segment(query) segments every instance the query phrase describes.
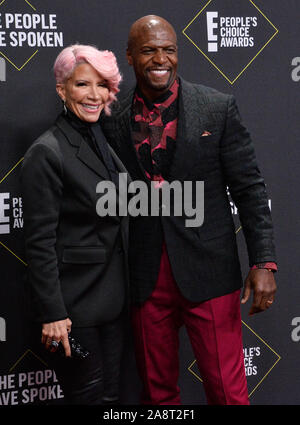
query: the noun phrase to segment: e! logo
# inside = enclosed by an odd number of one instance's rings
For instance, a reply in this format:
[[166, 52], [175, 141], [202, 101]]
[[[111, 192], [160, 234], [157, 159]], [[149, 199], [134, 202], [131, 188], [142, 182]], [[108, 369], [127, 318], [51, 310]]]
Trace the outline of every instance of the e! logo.
[[0, 58], [0, 82], [5, 82], [6, 80], [6, 60], [5, 62], [4, 58]]
[[10, 205], [5, 202], [10, 199], [10, 193], [0, 193], [0, 234], [9, 234], [10, 232], [10, 227], [9, 223], [10, 221], [10, 217], [5, 215], [6, 210], [10, 210]]
[[0, 318], [0, 341], [5, 342], [6, 340], [6, 325], [5, 318], [4, 320], [1, 316]]
[[213, 20], [218, 17], [218, 12], [208, 12], [206, 13], [207, 17], [207, 26], [208, 46], [208, 52], [217, 52], [218, 50], [218, 38], [216, 34], [214, 34], [214, 29], [218, 29], [218, 23]]

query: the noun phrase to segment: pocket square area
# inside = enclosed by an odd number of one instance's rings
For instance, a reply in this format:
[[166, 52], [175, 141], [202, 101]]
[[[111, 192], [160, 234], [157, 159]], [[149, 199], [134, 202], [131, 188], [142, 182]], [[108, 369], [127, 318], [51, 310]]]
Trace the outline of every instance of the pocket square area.
[[204, 131], [201, 136], [202, 137], [209, 136], [212, 134], [208, 131]]

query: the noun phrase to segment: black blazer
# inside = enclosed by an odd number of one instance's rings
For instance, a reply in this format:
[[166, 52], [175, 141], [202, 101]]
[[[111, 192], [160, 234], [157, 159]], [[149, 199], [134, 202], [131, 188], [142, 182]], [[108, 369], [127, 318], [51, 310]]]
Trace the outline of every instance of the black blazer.
[[[275, 254], [271, 219], [264, 182], [257, 165], [252, 141], [246, 129], [242, 124], [233, 96], [223, 94], [213, 89], [200, 85], [192, 84], [180, 79], [179, 102], [179, 116], [174, 156], [167, 171], [168, 181], [204, 181], [204, 224], [198, 228], [184, 226], [186, 217], [139, 217], [130, 219], [130, 250], [129, 255], [131, 288], [133, 299], [138, 303], [145, 301], [151, 294], [157, 279], [160, 263], [162, 240], [166, 242], [167, 250], [175, 279], [183, 295], [189, 300], [198, 302], [229, 293], [243, 286], [237, 248], [234, 224], [226, 188], [228, 185], [232, 198], [237, 206], [247, 245], [250, 265], [267, 261], [276, 261]], [[103, 120], [102, 127], [109, 142], [122, 160], [133, 180], [142, 179], [150, 184], [138, 160], [131, 136], [131, 108], [134, 90], [131, 90], [117, 106], [112, 117]], [[208, 136], [201, 136], [206, 131], [212, 134]]]
[[[128, 282], [127, 258], [128, 252], [128, 217], [99, 217], [96, 212], [96, 204], [100, 195], [95, 192], [98, 181], [110, 179], [105, 165], [76, 130], [61, 115], [52, 127], [35, 141], [26, 154], [22, 165], [21, 178], [24, 206], [24, 216], [27, 260], [29, 268], [29, 279], [35, 319], [44, 323], [70, 317], [74, 326], [93, 326], [115, 318], [119, 315], [124, 305], [126, 286]], [[126, 172], [125, 168], [111, 148], [113, 159], [119, 172]]]

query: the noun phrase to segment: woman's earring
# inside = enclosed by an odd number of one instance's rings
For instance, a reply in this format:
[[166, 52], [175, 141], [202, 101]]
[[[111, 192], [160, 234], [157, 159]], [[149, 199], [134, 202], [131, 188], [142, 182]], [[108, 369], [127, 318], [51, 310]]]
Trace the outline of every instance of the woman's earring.
[[67, 109], [65, 101], [63, 101], [63, 110], [65, 115], [67, 115]]

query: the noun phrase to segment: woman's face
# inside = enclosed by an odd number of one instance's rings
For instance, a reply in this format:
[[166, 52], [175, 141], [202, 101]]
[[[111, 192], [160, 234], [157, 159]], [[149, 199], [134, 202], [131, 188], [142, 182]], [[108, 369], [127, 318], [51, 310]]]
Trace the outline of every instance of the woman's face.
[[109, 90], [104, 79], [100, 75], [90, 64], [84, 63], [77, 66], [73, 72], [73, 73], [65, 83], [61, 84], [57, 84], [56, 88], [59, 95], [63, 101], [65, 101], [67, 107], [79, 118], [83, 121], [92, 122], [98, 121], [100, 114], [108, 99], [109, 95]]

